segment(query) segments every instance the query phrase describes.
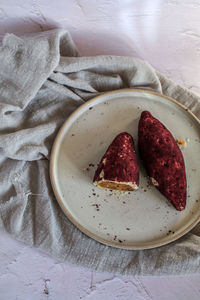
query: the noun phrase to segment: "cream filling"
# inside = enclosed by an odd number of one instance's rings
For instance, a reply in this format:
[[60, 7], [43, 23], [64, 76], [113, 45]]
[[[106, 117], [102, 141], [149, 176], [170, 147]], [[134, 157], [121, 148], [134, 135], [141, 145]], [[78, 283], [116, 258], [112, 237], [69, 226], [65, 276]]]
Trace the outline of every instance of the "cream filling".
[[[135, 190], [139, 189], [138, 188], [138, 185], [134, 182], [135, 183], [131, 182], [120, 182], [116, 181], [106, 180], [102, 178], [101, 177], [100, 175], [101, 180], [99, 181], [95, 181], [94, 184], [95, 185], [101, 188], [105, 189], [105, 188], [98, 185], [102, 182], [108, 182], [116, 184], [122, 184], [130, 186]], [[101, 176], [102, 171], [100, 174]]]
[[107, 159], [105, 157], [102, 162], [105, 166]]
[[151, 179], [153, 185], [155, 186], [159, 186], [159, 184], [153, 177], [149, 178]]
[[104, 177], [104, 171], [103, 169], [99, 175], [99, 176], [102, 180]]

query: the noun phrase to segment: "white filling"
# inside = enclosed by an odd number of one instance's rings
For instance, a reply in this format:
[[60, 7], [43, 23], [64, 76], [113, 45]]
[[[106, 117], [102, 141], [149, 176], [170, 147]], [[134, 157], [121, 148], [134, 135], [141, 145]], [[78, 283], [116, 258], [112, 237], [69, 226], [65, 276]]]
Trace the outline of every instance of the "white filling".
[[151, 179], [153, 185], [155, 186], [159, 186], [159, 184], [153, 177], [149, 178]]
[[99, 176], [102, 180], [104, 177], [104, 170], [102, 170]]
[[102, 161], [104, 165], [106, 164], [106, 160], [108, 159], [104, 158], [103, 161]]

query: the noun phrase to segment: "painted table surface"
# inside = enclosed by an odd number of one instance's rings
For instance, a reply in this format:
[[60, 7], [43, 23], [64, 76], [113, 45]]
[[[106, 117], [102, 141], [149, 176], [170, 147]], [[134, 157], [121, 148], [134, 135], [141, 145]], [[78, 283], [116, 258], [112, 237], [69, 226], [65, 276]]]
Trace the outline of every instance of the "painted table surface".
[[[144, 59], [150, 63], [158, 70], [166, 75], [171, 79], [187, 87], [196, 93], [200, 93], [200, 0], [156, 0], [152, 1], [126, 0], [122, 1], [116, 0], [62, 0], [58, 1], [52, 0], [0, 0], [0, 39], [7, 32], [20, 34], [45, 30], [57, 27], [63, 27], [68, 29], [76, 43], [81, 55], [89, 55], [108, 54], [134, 56]], [[69, 300], [80, 299], [158, 299], [165, 300], [172, 299], [200, 299], [200, 275], [183, 276], [145, 277], [117, 276], [113, 274], [98, 273], [65, 263], [61, 263], [55, 259], [14, 240], [5, 232], [1, 228], [0, 233], [0, 300], [19, 299], [65, 299]]]

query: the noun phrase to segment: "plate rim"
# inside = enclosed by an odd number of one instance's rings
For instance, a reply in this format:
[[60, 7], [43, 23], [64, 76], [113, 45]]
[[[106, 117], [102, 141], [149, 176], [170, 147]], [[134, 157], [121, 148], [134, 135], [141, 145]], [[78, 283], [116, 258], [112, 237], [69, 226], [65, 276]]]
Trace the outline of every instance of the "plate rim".
[[186, 234], [196, 226], [200, 221], [200, 216], [195, 220], [186, 228], [180, 233], [174, 236], [168, 236], [168, 239], [166, 241], [150, 242], [142, 246], [117, 244], [107, 240], [93, 233], [83, 226], [72, 216], [68, 210], [64, 205], [57, 188], [56, 184], [56, 180], [54, 176], [55, 172], [55, 160], [56, 150], [60, 137], [66, 126], [76, 114], [86, 106], [91, 104], [100, 98], [109, 95], [117, 94], [123, 92], [130, 92], [145, 93], [158, 96], [172, 102], [180, 107], [189, 113], [195, 120], [200, 126], [200, 120], [195, 116], [191, 110], [181, 103], [171, 97], [161, 94], [161, 93], [146, 89], [128, 88], [123, 89], [119, 89], [111, 91], [101, 93], [100, 95], [96, 96], [82, 104], [69, 115], [66, 119], [63, 124], [58, 131], [53, 143], [51, 150], [50, 157], [49, 168], [50, 180], [53, 191], [56, 199], [60, 207], [65, 215], [81, 232], [85, 234], [89, 237], [107, 246], [128, 250], [138, 250], [151, 249], [166, 245], [173, 242], [177, 240]]

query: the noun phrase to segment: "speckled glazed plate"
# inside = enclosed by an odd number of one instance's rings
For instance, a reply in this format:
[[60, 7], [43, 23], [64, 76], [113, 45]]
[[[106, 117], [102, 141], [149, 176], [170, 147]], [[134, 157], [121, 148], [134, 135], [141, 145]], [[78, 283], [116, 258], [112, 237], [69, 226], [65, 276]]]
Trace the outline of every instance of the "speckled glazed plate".
[[[57, 201], [68, 218], [83, 232], [92, 238], [100, 242], [111, 246], [128, 249], [143, 249], [157, 247], [171, 242], [181, 237], [193, 228], [200, 220], [200, 161], [199, 157], [200, 149], [200, 124], [197, 118], [185, 108], [174, 100], [146, 90], [126, 89], [103, 94], [89, 101], [74, 112], [66, 121], [60, 130], [53, 145], [50, 164], [50, 175], [53, 188]], [[124, 195], [117, 191], [104, 190], [94, 186], [92, 182], [93, 176], [98, 163], [115, 136], [122, 131], [126, 131], [132, 135], [137, 149], [137, 132], [140, 115], [143, 110], [148, 110], [170, 130], [175, 138], [180, 138], [187, 141], [187, 146], [182, 150], [185, 161], [188, 186], [188, 192], [186, 210], [178, 212], [150, 183], [140, 161], [140, 186], [139, 190]]]

